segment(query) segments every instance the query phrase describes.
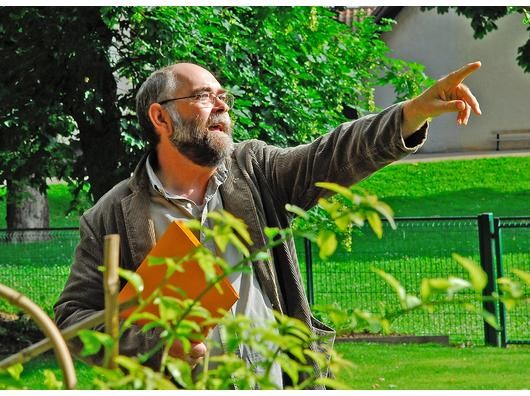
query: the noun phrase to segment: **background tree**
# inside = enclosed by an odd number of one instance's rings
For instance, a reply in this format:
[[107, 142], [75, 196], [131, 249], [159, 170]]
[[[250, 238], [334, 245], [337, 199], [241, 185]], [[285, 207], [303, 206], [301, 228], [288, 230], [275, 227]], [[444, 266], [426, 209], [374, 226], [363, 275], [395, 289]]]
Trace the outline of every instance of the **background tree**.
[[[374, 110], [373, 94], [375, 85], [393, 83], [400, 99], [416, 93], [426, 81], [421, 66], [387, 57], [389, 50], [380, 38], [380, 32], [390, 29], [390, 24], [377, 25], [368, 17], [351, 28], [337, 21], [330, 9], [315, 7], [66, 7], [16, 8], [0, 8], [1, 56], [10, 61], [2, 63], [0, 76], [2, 105], [0, 112], [0, 127], [2, 131], [1, 159], [8, 165], [0, 169], [0, 178], [19, 185], [32, 185], [45, 192], [45, 177], [59, 177], [75, 183], [78, 189], [89, 184], [92, 196], [96, 199], [131, 172], [144, 147], [136, 121], [134, 97], [138, 87], [153, 70], [176, 61], [192, 61], [212, 70], [237, 98], [233, 114], [236, 120], [235, 139], [260, 138], [270, 143], [285, 146], [308, 141], [346, 120], [342, 112], [346, 105], [361, 115]], [[13, 202], [20, 200], [9, 190]]]
[[[0, 10], [0, 29], [3, 38], [0, 53], [3, 59], [10, 61], [3, 62], [0, 75], [2, 91], [2, 107], [0, 111], [0, 127], [2, 131], [2, 158], [5, 164], [0, 171], [0, 179], [6, 179], [8, 185], [7, 204], [7, 222], [9, 229], [27, 226], [24, 220], [30, 217], [42, 217], [41, 226], [46, 226], [45, 216], [39, 215], [38, 208], [28, 207], [25, 190], [16, 186], [30, 186], [45, 194], [46, 177], [58, 177], [83, 182], [87, 177], [90, 181], [93, 194], [98, 197], [111, 187], [117, 179], [126, 175], [126, 169], [120, 162], [124, 155], [120, 134], [120, 113], [116, 105], [116, 81], [108, 59], [108, 52], [112, 37], [101, 18], [99, 9], [94, 7], [80, 8], [49, 7], [35, 8], [13, 8], [5, 7]], [[35, 209], [31, 214], [27, 209]]]
[[[520, 13], [523, 17], [523, 23], [528, 25], [527, 30], [530, 36], [530, 9], [529, 7], [491, 6], [440, 6], [436, 7], [421, 7], [424, 11], [435, 8], [439, 14], [446, 14], [450, 9], [454, 9], [458, 15], [462, 15], [471, 20], [470, 23], [474, 33], [473, 37], [476, 39], [481, 39], [487, 35], [491, 31], [498, 29], [496, 21], [509, 14]], [[526, 73], [530, 73], [530, 37], [526, 42], [518, 48], [516, 60], [518, 64]]]

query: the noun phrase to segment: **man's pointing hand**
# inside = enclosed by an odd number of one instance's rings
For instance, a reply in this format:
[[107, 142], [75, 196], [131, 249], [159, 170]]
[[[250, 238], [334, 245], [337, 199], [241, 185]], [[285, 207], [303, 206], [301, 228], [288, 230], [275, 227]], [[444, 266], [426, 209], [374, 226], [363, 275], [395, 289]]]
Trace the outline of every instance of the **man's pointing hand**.
[[464, 79], [481, 67], [481, 62], [472, 62], [440, 79], [431, 87], [415, 98], [405, 102], [403, 109], [404, 116], [403, 129], [403, 137], [405, 138], [409, 136], [422, 126], [429, 118], [438, 116], [445, 113], [452, 112], [457, 112], [456, 120], [458, 125], [467, 125], [472, 110], [477, 115], [481, 114], [479, 103], [468, 87], [463, 83]]

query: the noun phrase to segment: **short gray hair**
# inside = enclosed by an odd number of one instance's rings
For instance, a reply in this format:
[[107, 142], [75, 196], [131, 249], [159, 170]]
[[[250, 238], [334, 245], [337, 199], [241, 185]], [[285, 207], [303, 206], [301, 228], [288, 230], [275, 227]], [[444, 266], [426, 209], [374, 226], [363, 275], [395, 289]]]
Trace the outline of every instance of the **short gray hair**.
[[140, 87], [136, 96], [136, 110], [139, 123], [141, 129], [145, 135], [146, 139], [153, 147], [158, 144], [159, 138], [148, 115], [149, 107], [153, 104], [169, 98], [176, 91], [178, 82], [173, 71], [173, 64], [152, 73]]

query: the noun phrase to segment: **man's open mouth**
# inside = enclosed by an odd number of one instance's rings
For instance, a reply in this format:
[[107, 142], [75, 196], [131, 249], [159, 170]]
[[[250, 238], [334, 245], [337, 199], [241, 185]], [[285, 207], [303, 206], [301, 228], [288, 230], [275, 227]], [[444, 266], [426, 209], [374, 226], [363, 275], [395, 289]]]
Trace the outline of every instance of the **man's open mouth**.
[[223, 123], [216, 123], [218, 124], [213, 124], [209, 126], [208, 125], [208, 130], [211, 131], [213, 131], [224, 132], [225, 128]]

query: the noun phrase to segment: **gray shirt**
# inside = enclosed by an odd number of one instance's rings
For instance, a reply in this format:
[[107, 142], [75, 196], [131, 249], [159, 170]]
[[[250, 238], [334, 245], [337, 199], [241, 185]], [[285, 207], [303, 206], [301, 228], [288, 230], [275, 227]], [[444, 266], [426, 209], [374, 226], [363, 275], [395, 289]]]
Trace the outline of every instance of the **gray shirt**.
[[[191, 200], [178, 195], [168, 193], [151, 165], [151, 154], [146, 162], [146, 168], [150, 183], [150, 199], [149, 212], [155, 226], [155, 235], [157, 240], [161, 237], [170, 223], [175, 220], [198, 219], [202, 225], [210, 228], [213, 226], [207, 216], [209, 212], [224, 209], [219, 188], [227, 178], [229, 172], [224, 164], [220, 165], [209, 181], [202, 204], [198, 205]], [[237, 272], [228, 277], [234, 288], [239, 294], [239, 299], [231, 309], [231, 315], [240, 314], [251, 319], [255, 326], [263, 326], [268, 321], [274, 320], [271, 303], [267, 295], [263, 293], [257, 278], [253, 271], [246, 273]], [[217, 255], [222, 255], [226, 262], [232, 265], [236, 264], [241, 260], [242, 256], [232, 245], [228, 245], [224, 255], [218, 250], [212, 240], [206, 240], [202, 232], [198, 237], [201, 243]], [[213, 345], [219, 345], [209, 350], [211, 355], [224, 354], [222, 330], [217, 325], [208, 335]], [[245, 345], [240, 345], [239, 355], [250, 365], [257, 363], [263, 358]], [[281, 367], [276, 363], [271, 370], [270, 379], [281, 388], [282, 384]]]

